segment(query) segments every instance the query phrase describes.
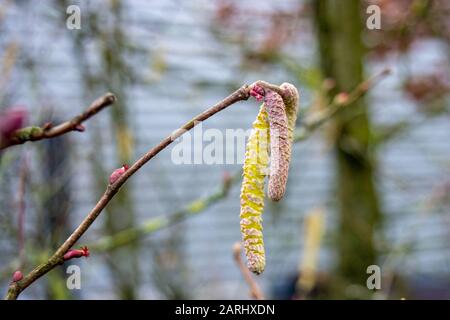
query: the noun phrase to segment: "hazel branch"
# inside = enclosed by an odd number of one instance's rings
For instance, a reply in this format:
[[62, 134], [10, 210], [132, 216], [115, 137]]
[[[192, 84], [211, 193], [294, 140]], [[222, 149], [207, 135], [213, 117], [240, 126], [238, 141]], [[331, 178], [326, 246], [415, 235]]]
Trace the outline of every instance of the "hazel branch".
[[[64, 256], [90, 227], [106, 206], [110, 202], [120, 189], [123, 184], [144, 165], [184, 133], [192, 129], [193, 127], [217, 113], [239, 101], [246, 100], [250, 97], [250, 86], [244, 85], [226, 98], [198, 115], [178, 129], [172, 134], [163, 139], [160, 143], [151, 149], [120, 175], [113, 183], [108, 185], [104, 193], [94, 207], [80, 224], [66, 240], [46, 262], [38, 266], [20, 280], [12, 283], [9, 287], [5, 300], [16, 300], [20, 293], [37, 280], [56, 267], [64, 262]], [[80, 117], [75, 119], [72, 125], [63, 125], [62, 130], [60, 127], [59, 132], [73, 128], [73, 124], [88, 118], [92, 115], [89, 111]]]
[[85, 131], [85, 127], [81, 124], [105, 108], [111, 105], [116, 101], [116, 97], [111, 93], [107, 93], [97, 99], [82, 113], [67, 121], [55, 126], [54, 127], [50, 122], [42, 126], [30, 126], [16, 130], [8, 140], [0, 146], [0, 150], [1, 150], [14, 145], [22, 144], [28, 141], [35, 141], [57, 137], [72, 131]]

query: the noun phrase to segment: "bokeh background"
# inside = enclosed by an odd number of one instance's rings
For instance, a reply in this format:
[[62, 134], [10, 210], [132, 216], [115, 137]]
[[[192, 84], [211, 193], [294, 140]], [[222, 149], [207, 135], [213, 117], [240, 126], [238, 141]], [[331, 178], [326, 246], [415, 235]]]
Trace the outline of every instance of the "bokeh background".
[[[189, 119], [245, 83], [261, 79], [274, 83], [293, 82], [301, 91], [301, 108], [298, 125], [325, 110], [337, 94], [350, 92], [365, 79], [388, 68], [392, 71], [363, 97], [294, 146], [286, 198], [279, 203], [267, 202], [264, 217], [267, 269], [256, 279], [266, 297], [281, 299], [401, 299], [450, 298], [450, 127], [448, 94], [450, 87], [450, 3], [442, 0], [301, 1], [297, 0], [244, 2], [228, 0], [162, 1], [50, 1], [0, 0], [0, 106], [3, 118], [12, 107], [26, 109], [28, 124], [59, 123], [81, 112], [96, 98], [109, 90], [118, 96], [118, 102], [85, 123], [87, 131], [9, 148], [0, 153], [0, 288], [5, 294], [14, 269], [27, 271], [50, 255], [87, 214], [104, 190], [109, 174], [124, 163], [130, 163]], [[81, 266], [82, 290], [67, 290], [65, 266], [56, 269], [22, 293], [23, 299], [247, 299], [251, 296], [232, 254], [232, 245], [239, 240], [239, 179], [234, 179], [228, 190], [225, 177], [239, 174], [242, 164], [172, 164], [170, 146], [133, 176], [78, 244], [91, 246], [91, 257], [69, 262]], [[203, 123], [203, 129], [249, 129], [259, 107], [253, 100], [232, 106]], [[367, 266], [377, 264], [383, 273], [380, 291], [366, 288]], [[81, 30], [66, 29], [67, 7], [74, 4], [81, 8]], [[373, 3], [381, 9], [381, 30], [368, 30], [366, 8]]]

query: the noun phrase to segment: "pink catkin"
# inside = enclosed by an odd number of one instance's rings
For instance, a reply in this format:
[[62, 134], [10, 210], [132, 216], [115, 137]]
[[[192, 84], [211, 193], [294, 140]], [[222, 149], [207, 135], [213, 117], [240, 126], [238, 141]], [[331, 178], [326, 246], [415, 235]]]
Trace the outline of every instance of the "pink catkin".
[[285, 193], [288, 175], [288, 172], [290, 160], [291, 148], [289, 139], [288, 122], [285, 105], [281, 96], [277, 93], [271, 90], [266, 90], [265, 94], [264, 101], [268, 115], [270, 130], [270, 144], [271, 148], [270, 163], [270, 175], [268, 187], [268, 195], [271, 200], [278, 201], [282, 199]]

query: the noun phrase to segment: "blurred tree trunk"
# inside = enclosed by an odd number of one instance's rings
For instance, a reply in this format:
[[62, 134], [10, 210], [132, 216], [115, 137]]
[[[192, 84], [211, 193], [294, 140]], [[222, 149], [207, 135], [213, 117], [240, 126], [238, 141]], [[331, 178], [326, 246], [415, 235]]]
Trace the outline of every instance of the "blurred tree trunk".
[[[83, 80], [84, 88], [87, 96], [94, 97], [106, 90], [114, 93], [118, 99], [109, 109], [111, 129], [107, 131], [114, 135], [116, 145], [107, 147], [102, 134], [104, 128], [92, 128], [97, 132], [92, 136], [94, 149], [92, 160], [92, 164], [99, 196], [103, 193], [111, 168], [105, 171], [104, 158], [108, 148], [115, 148], [115, 168], [131, 163], [133, 154], [134, 139], [129, 124], [129, 118], [126, 89], [133, 79], [133, 71], [127, 61], [127, 54], [131, 54], [130, 49], [130, 44], [123, 31], [124, 26], [123, 17], [126, 9], [123, 1], [115, 0], [106, 1], [108, 15], [88, 7], [92, 5], [95, 9], [95, 4], [86, 3], [86, 7], [83, 12], [85, 24], [81, 30], [74, 34], [74, 50], [79, 58], [81, 76]], [[106, 264], [108, 265], [116, 294], [121, 299], [137, 299], [140, 281], [138, 252], [140, 243], [136, 242], [116, 249], [108, 254], [106, 258]], [[106, 234], [111, 235], [135, 225], [135, 213], [132, 201], [132, 195], [129, 188], [124, 188], [115, 197], [105, 211], [104, 229]], [[100, 68], [94, 70], [88, 62], [93, 58], [87, 50], [87, 46], [91, 41], [98, 45], [99, 51], [94, 53], [101, 62]], [[69, 5], [70, 0], [65, 6]]]
[[[117, 97], [117, 102], [111, 106], [111, 131], [115, 136], [117, 142], [116, 151], [117, 167], [131, 163], [134, 141], [128, 122], [129, 118], [127, 104], [126, 88], [129, 83], [132, 72], [125, 61], [125, 57], [128, 45], [122, 30], [124, 24], [122, 20], [123, 10], [123, 2], [118, 0], [111, 0], [109, 4], [111, 11], [111, 23], [112, 27], [108, 33], [103, 34], [102, 45], [102, 80]], [[122, 299], [138, 299], [137, 293], [139, 289], [138, 242], [118, 248], [111, 252], [107, 261], [112, 275], [118, 296]], [[129, 190], [125, 188], [120, 191], [107, 209], [107, 213], [104, 226], [107, 234], [114, 234], [128, 228], [133, 227], [135, 223], [134, 208]]]
[[[45, 245], [41, 248], [44, 252], [47, 248], [57, 248], [71, 231], [69, 223], [69, 218], [71, 198], [71, 177], [70, 162], [71, 144], [66, 135], [56, 138], [43, 141], [43, 145], [44, 149], [42, 154], [43, 172], [43, 179], [45, 182], [46, 191], [41, 196], [42, 206], [41, 208], [44, 219], [41, 233], [43, 238], [38, 242]], [[46, 298], [53, 300], [63, 300], [72, 298], [77, 296], [77, 292], [68, 290], [66, 284], [66, 267], [64, 267], [49, 273], [46, 289]], [[59, 123], [59, 120], [53, 120], [54, 123]], [[72, 262], [72, 264], [78, 264], [78, 262]]]
[[[336, 192], [338, 204], [339, 224], [337, 237], [338, 269], [338, 278], [344, 281], [345, 286], [353, 283], [365, 286], [367, 277], [366, 270], [367, 266], [375, 263], [377, 254], [374, 242], [375, 228], [381, 221], [381, 216], [378, 197], [374, 183], [374, 159], [371, 154], [369, 142], [370, 130], [370, 122], [367, 110], [367, 105], [364, 99], [359, 99], [343, 113], [338, 116], [333, 124], [334, 132], [333, 136], [336, 160]], [[330, 92], [330, 98], [339, 92], [349, 92], [363, 80], [363, 70], [364, 48], [362, 41], [362, 17], [361, 2], [353, 0], [320, 0], [314, 2], [314, 13], [319, 45], [322, 72], [324, 77], [334, 79], [336, 83], [335, 89]]]

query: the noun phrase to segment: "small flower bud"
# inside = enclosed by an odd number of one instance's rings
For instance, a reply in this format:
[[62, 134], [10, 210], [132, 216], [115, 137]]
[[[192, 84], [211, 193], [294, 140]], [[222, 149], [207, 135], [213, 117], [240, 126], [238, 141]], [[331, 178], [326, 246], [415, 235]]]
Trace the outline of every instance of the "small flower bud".
[[63, 259], [66, 261], [75, 258], [85, 257], [89, 257], [90, 253], [88, 248], [89, 247], [85, 246], [78, 249], [70, 249], [63, 257]]
[[230, 188], [232, 181], [232, 177], [228, 171], [225, 171], [222, 178], [224, 189], [227, 190]]
[[18, 271], [15, 271], [13, 275], [12, 282], [17, 282], [23, 279], [23, 274], [20, 270], [16, 270]]
[[348, 93], [344, 92], [341, 92], [336, 95], [334, 99], [337, 104], [341, 105], [347, 103], [349, 99], [349, 97]]
[[81, 124], [79, 124], [75, 126], [74, 130], [80, 132], [84, 132], [86, 128]]
[[0, 140], [8, 140], [11, 138], [15, 131], [23, 127], [25, 124], [27, 116], [27, 111], [24, 107], [16, 106], [17, 107], [12, 107], [0, 113]]
[[262, 101], [264, 97], [265, 93], [264, 89], [260, 86], [256, 85], [253, 85], [250, 91], [250, 95], [254, 97], [258, 101]]
[[120, 177], [120, 176], [124, 174], [127, 169], [128, 171], [129, 166], [125, 164], [120, 168], [116, 169], [110, 176], [109, 179], [109, 183], [110, 185], [115, 183]]
[[323, 82], [323, 84], [322, 85], [324, 90], [329, 91], [333, 89], [336, 85], [336, 81], [334, 79], [330, 78], [326, 78]]

